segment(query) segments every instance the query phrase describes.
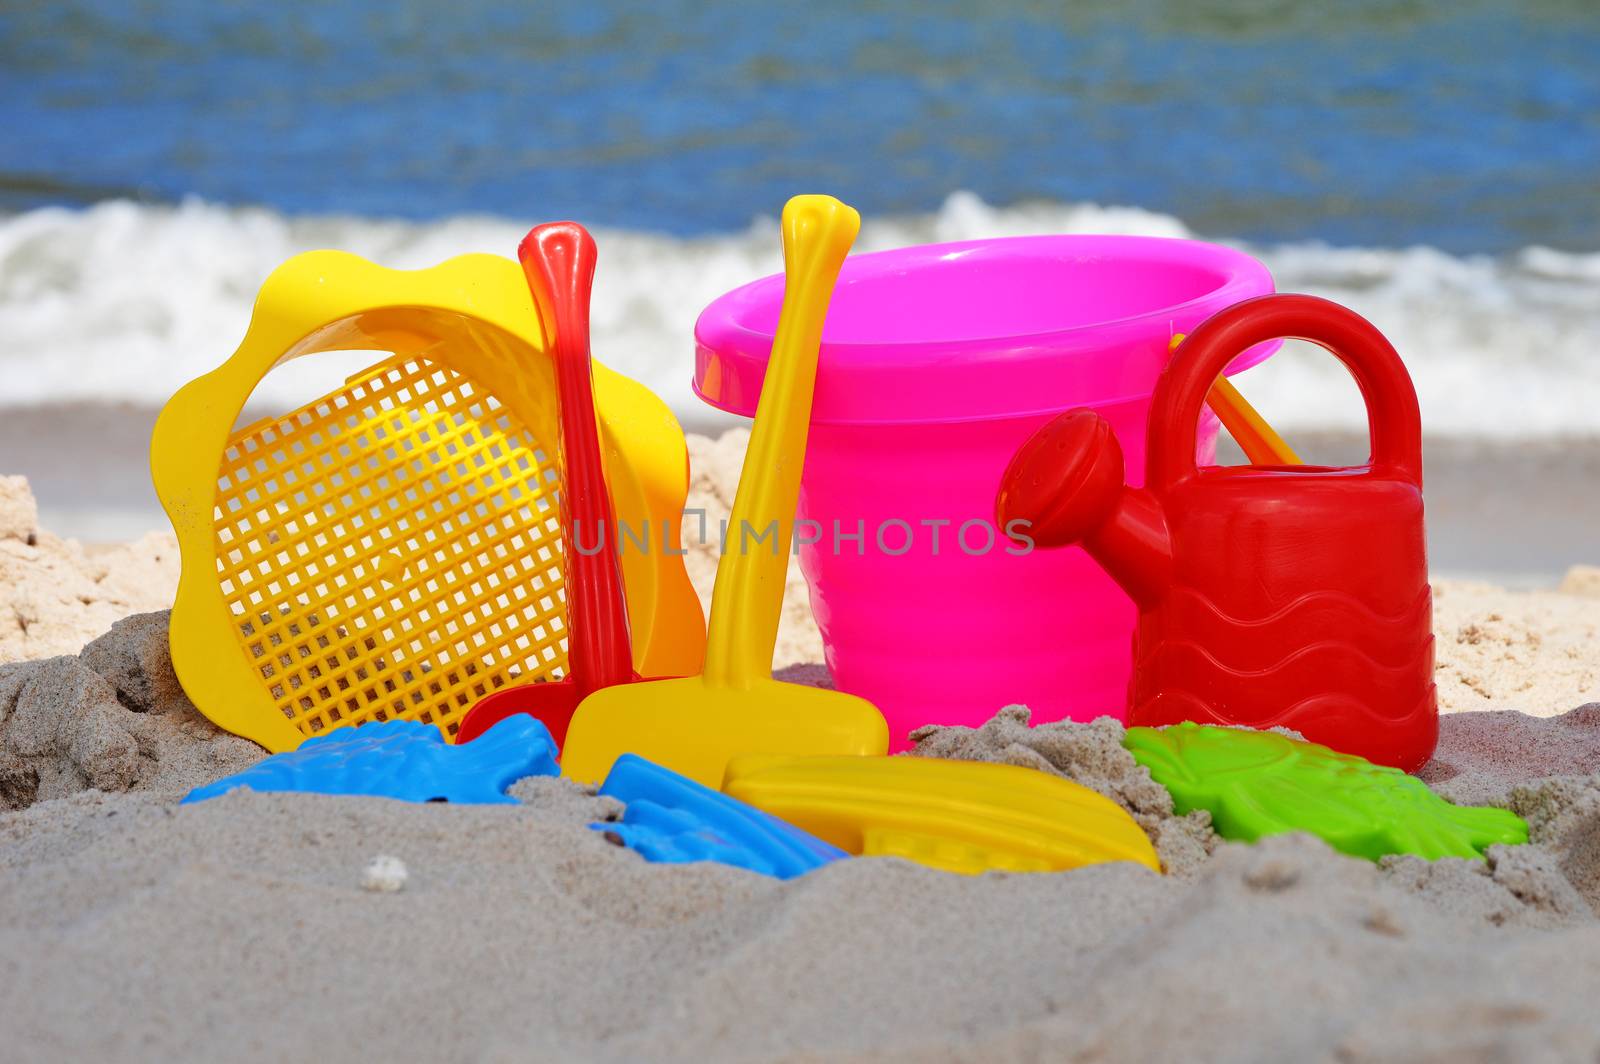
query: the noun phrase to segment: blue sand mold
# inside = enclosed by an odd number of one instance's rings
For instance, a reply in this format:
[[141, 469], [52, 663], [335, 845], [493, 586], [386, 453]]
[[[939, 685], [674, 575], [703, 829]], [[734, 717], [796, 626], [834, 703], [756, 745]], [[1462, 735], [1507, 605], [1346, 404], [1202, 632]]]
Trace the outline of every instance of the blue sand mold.
[[621, 822], [590, 824], [593, 830], [616, 833], [625, 845], [653, 863], [680, 863], [714, 861], [787, 880], [850, 855], [846, 852], [764, 812], [633, 754], [618, 757], [599, 792], [627, 803]]
[[239, 773], [192, 791], [183, 800], [184, 804], [206, 800], [242, 787], [261, 792], [291, 792], [375, 796], [422, 802], [441, 799], [452, 803], [511, 804], [517, 801], [504, 792], [514, 781], [531, 775], [558, 775], [557, 748], [545, 725], [528, 715], [518, 714], [503, 720], [469, 744], [450, 745], [434, 725], [410, 721], [391, 721], [341, 728], [305, 740], [295, 751], [276, 754]]

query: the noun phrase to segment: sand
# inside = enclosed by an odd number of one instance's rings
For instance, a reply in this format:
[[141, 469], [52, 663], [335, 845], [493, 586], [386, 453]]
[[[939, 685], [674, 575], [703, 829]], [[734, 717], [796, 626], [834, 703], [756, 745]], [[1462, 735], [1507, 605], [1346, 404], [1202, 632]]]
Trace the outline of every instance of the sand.
[[1508, 592], [1490, 585], [1444, 580], [1435, 584], [1436, 678], [1442, 712], [1512, 709], [1546, 717], [1581, 703], [1600, 701], [1600, 582], [1591, 578], [1592, 567], [1580, 567], [1568, 573], [1560, 591]]
[[184, 695], [173, 672], [167, 645], [167, 612], [135, 615], [117, 622], [107, 634], [89, 643], [80, 655], [0, 665], [0, 810], [23, 808], [89, 790], [112, 792], [134, 790], [175, 801], [193, 788], [249, 766], [265, 754], [256, 744], [222, 731], [205, 719]]
[[0, 475], [0, 663], [77, 653], [87, 642], [109, 629], [113, 622], [132, 613], [169, 608], [177, 586], [179, 557], [174, 537], [154, 532], [132, 543], [91, 552], [75, 540], [63, 540], [38, 526], [38, 509], [26, 479]]
[[[846, 861], [785, 884], [719, 865], [652, 866], [587, 827], [620, 815], [620, 805], [556, 779], [518, 782], [515, 807], [417, 805], [374, 799], [238, 793], [190, 807], [174, 804], [189, 788], [249, 765], [262, 751], [209, 725], [184, 698], [167, 659], [163, 612], [172, 592], [172, 549], [157, 537], [100, 555], [41, 531], [19, 483], [0, 493], [0, 579], [12, 617], [0, 608], [1, 808], [0, 894], [0, 1040], [6, 1061], [76, 1059], [801, 1060], [1594, 1060], [1600, 1050], [1600, 696], [1600, 570], [1573, 570], [1559, 591], [1523, 592], [1450, 581], [1436, 587], [1442, 743], [1422, 777], [1449, 799], [1507, 805], [1530, 820], [1531, 845], [1491, 848], [1488, 861], [1353, 860], [1304, 835], [1245, 846], [1217, 840], [1204, 813], [1175, 817], [1169, 796], [1121, 750], [1115, 721], [1026, 727], [1025, 707], [1002, 707], [982, 729], [928, 729], [915, 753], [1022, 763], [1081, 782], [1120, 802], [1154, 838], [1169, 875], [1119, 863], [1052, 875], [949, 876], [893, 859]], [[744, 441], [691, 439], [696, 471], [691, 504], [705, 506], [712, 530], [729, 505]], [[778, 660], [790, 678], [827, 683], [797, 573], [792, 576]], [[691, 577], [708, 594], [716, 557], [691, 543]]]
[[[11, 1059], [817, 1060], [1177, 1059], [1591, 1059], [1600, 1049], [1591, 1003], [1600, 983], [1600, 926], [1553, 866], [1564, 858], [1539, 846], [1495, 853], [1494, 868], [1458, 861], [1388, 868], [1336, 855], [1304, 836], [1222, 847], [1186, 881], [1118, 863], [1059, 875], [954, 877], [894, 860], [845, 862], [786, 884], [721, 866], [652, 867], [583, 826], [616, 810], [558, 781], [524, 781], [522, 807], [413, 806], [384, 800], [240, 794], [181, 809], [144, 794], [79, 794], [0, 819], [0, 952], [10, 963], [0, 1019]], [[385, 855], [405, 864], [405, 883], [393, 893], [368, 889], [369, 866]], [[1600, 816], [1592, 781], [1581, 813], [1592, 836]]]
[[1030, 713], [1025, 705], [1006, 706], [981, 727], [927, 727], [911, 732], [915, 755], [1018, 765], [1061, 776], [1107, 796], [1127, 810], [1152, 839], [1166, 874], [1186, 878], [1195, 875], [1219, 844], [1207, 812], [1197, 810], [1181, 817], [1175, 814], [1172, 796], [1123, 748], [1124, 727], [1109, 717], [1084, 724], [1057, 722], [1030, 727]]

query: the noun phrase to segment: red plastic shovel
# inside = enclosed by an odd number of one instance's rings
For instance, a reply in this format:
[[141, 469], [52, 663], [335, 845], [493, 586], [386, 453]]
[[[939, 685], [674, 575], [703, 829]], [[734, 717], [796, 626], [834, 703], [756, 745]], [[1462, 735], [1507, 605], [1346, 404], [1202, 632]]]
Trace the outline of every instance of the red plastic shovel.
[[625, 601], [615, 548], [617, 531], [603, 471], [593, 399], [588, 307], [598, 251], [591, 235], [576, 222], [557, 222], [534, 227], [519, 245], [518, 254], [547, 334], [554, 332], [554, 365], [561, 433], [563, 565], [567, 623], [567, 668], [561, 681], [531, 683], [500, 689], [477, 702], [461, 722], [456, 742], [469, 742], [503, 719], [522, 712], [545, 723], [559, 748], [578, 704], [594, 690], [642, 679], [634, 670]]

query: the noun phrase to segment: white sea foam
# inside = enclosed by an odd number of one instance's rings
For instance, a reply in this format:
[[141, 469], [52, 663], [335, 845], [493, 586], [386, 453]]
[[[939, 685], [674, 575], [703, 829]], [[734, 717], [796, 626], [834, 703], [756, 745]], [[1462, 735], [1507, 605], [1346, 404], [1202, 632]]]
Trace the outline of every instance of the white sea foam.
[[[120, 400], [159, 404], [186, 380], [213, 367], [230, 353], [244, 330], [256, 288], [274, 266], [297, 251], [335, 246], [395, 267], [418, 268], [470, 250], [510, 254], [531, 220], [465, 216], [420, 224], [353, 217], [287, 217], [268, 210], [190, 203], [164, 208], [109, 201], [85, 210], [44, 209], [0, 219], [0, 406], [65, 400]], [[1345, 303], [1371, 318], [1401, 350], [1415, 378], [1430, 432], [1506, 438], [1600, 435], [1600, 253], [1572, 254], [1539, 247], [1504, 256], [1453, 256], [1431, 248], [1351, 249], [1309, 243], [1261, 246], [1232, 241], [1266, 261], [1282, 290], [1313, 292]], [[692, 324], [702, 307], [721, 292], [778, 267], [775, 220], [767, 217], [736, 234], [686, 239], [629, 231], [596, 231], [603, 253], [594, 306], [595, 350], [603, 360], [655, 388], [681, 414], [703, 419], [707, 410], [689, 392]], [[1193, 236], [1179, 219], [1138, 209], [1044, 204], [994, 208], [962, 192], [928, 215], [867, 221], [860, 250], [987, 236], [1061, 231]], [[1292, 354], [1240, 380], [1250, 396], [1274, 422], [1285, 428], [1350, 429], [1363, 417], [1347, 379], [1332, 360]], [[273, 404], [303, 401], [307, 382], [281, 370], [268, 377], [257, 395]]]

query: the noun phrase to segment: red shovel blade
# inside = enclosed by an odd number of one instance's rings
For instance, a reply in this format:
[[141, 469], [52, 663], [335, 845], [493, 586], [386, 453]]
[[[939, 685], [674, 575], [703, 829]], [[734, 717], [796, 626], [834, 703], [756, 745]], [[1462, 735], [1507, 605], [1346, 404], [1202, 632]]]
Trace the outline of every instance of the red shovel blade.
[[616, 550], [617, 532], [603, 471], [593, 396], [589, 330], [589, 302], [598, 251], [591, 235], [575, 222], [537, 225], [519, 245], [519, 256], [548, 338], [554, 333], [553, 358], [559, 405], [563, 481], [560, 493], [568, 656], [566, 676], [559, 681], [530, 683], [501, 689], [480, 700], [461, 721], [456, 742], [471, 741], [507, 716], [529, 713], [548, 727], [559, 748], [578, 704], [593, 690], [641, 679], [634, 671], [626, 608]]
[[530, 715], [545, 724], [559, 749], [563, 746], [567, 729], [578, 705], [588, 693], [580, 689], [571, 675], [557, 681], [539, 682], [503, 688], [480, 699], [461, 720], [456, 737], [457, 744], [472, 741], [506, 718], [520, 714]]

